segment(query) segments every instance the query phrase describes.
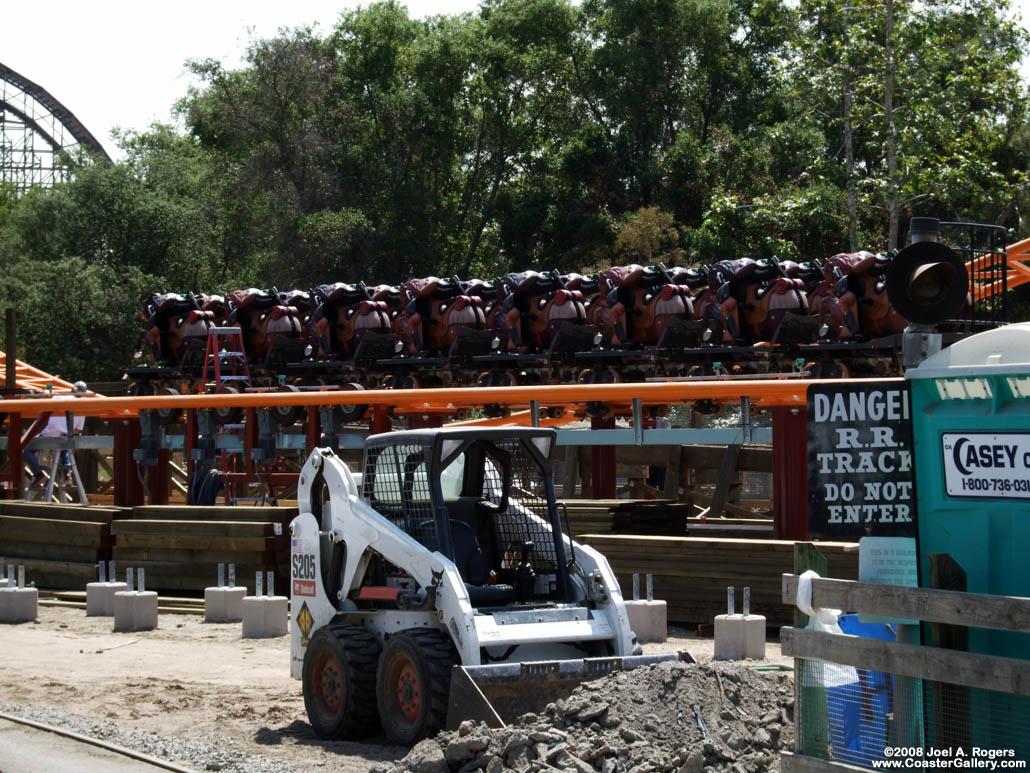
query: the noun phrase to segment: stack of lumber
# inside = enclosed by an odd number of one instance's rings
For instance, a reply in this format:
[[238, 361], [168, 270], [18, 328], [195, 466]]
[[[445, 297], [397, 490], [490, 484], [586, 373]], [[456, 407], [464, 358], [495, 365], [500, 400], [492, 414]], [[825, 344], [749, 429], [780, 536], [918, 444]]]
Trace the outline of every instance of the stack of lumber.
[[113, 545], [111, 525], [114, 520], [126, 514], [123, 508], [11, 501], [0, 502], [0, 554], [8, 563], [26, 566], [26, 582], [34, 582], [37, 587], [49, 589], [84, 589], [86, 583], [97, 579], [97, 562], [111, 559]]
[[[113, 555], [120, 572], [129, 567], [146, 569], [146, 587], [159, 591], [199, 591], [216, 583], [218, 563], [235, 564], [237, 583], [253, 588], [255, 571], [275, 571], [277, 592], [285, 593], [288, 586], [289, 556], [289, 530], [282, 522], [291, 518], [270, 508], [192, 508], [171, 506], [157, 513], [150, 508], [113, 524], [112, 530], [115, 540]], [[263, 515], [243, 511], [261, 510]]]
[[773, 539], [774, 525], [773, 520], [766, 518], [703, 518], [693, 517], [687, 519], [687, 535], [695, 537], [740, 538], [751, 539]]
[[611, 533], [613, 525], [612, 507], [625, 502], [627, 500], [609, 500], [573, 499], [565, 501], [568, 512], [569, 524], [574, 540], [580, 535], [589, 533], [598, 534]]
[[[162, 614], [166, 613], [179, 614], [204, 615], [205, 611], [204, 598], [194, 598], [172, 597], [161, 595], [158, 599], [158, 611]], [[40, 594], [38, 606], [83, 609], [87, 608], [86, 591], [57, 591], [49, 592], [45, 591]]]
[[[744, 586], [751, 587], [751, 613], [765, 615], [770, 626], [789, 625], [793, 618], [792, 608], [782, 605], [781, 574], [793, 571], [794, 541], [750, 539], [722, 539], [687, 537], [663, 537], [601, 534], [585, 535], [582, 539], [607, 557], [625, 594], [631, 594], [633, 573], [654, 574], [654, 597], [668, 602], [668, 621], [687, 625], [711, 623], [716, 615], [726, 613], [726, 587], [732, 585], [736, 587], [737, 609], [739, 613]], [[828, 558], [830, 576], [840, 579], [858, 579], [858, 543], [821, 542], [816, 545]]]
[[613, 509], [613, 532], [644, 535], [669, 536], [685, 536], [687, 532], [686, 520], [690, 510], [690, 505], [664, 500], [643, 500], [634, 502], [627, 502]]

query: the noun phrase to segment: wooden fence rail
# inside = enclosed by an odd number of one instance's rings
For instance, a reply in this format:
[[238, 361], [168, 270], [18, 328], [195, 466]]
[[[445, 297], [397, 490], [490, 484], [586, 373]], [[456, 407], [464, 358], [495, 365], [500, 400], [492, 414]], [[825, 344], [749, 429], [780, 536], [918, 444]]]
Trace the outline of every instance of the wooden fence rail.
[[[1030, 660], [967, 652], [961, 650], [813, 631], [791, 626], [780, 630], [782, 653], [800, 659], [818, 659], [837, 664], [893, 674], [897, 677], [931, 681], [960, 690], [967, 688], [992, 691], [1015, 696], [1030, 696]], [[876, 584], [819, 578], [812, 581], [812, 606], [925, 622], [945, 626], [981, 628], [1030, 634], [1030, 598]], [[781, 753], [781, 765], [785, 773], [861, 770], [865, 769], [804, 754], [800, 745], [793, 753]], [[782, 601], [790, 606], [796, 601], [799, 578], [797, 574], [782, 574]], [[809, 695], [800, 702], [800, 711], [795, 717], [797, 739], [805, 737], [805, 712], [815, 706]], [[819, 738], [818, 730], [808, 737]], [[825, 708], [821, 720], [825, 722]]]

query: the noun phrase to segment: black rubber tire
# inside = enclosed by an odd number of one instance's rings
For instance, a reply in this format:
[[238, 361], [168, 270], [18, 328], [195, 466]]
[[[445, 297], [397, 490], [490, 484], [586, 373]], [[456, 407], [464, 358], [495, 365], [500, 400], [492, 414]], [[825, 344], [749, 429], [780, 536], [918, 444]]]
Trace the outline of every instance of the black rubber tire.
[[[166, 408], [164, 409], [156, 409], [153, 411], [157, 424], [164, 426], [177, 423], [183, 414], [183, 409], [179, 408]], [[159, 387], [154, 392], [155, 396], [179, 396], [179, 391], [171, 387]]]
[[[212, 411], [216, 424], [220, 425], [233, 424], [237, 424], [241, 422], [244, 410], [240, 407], [218, 407]], [[220, 394], [239, 394], [240, 390], [234, 386], [228, 385], [222, 385], [217, 392]]]
[[[304, 410], [304, 406], [291, 406], [283, 405], [272, 408], [272, 414], [276, 422], [281, 426], [290, 426], [296, 423], [301, 416]], [[299, 393], [299, 388], [293, 385], [281, 385], [278, 391], [282, 392]]]
[[391, 742], [401, 745], [410, 745], [443, 729], [445, 725], [452, 667], [458, 662], [458, 656], [451, 640], [443, 631], [428, 628], [406, 629], [391, 636], [384, 646], [377, 671], [376, 680], [377, 708], [384, 733]]
[[[357, 422], [363, 419], [369, 408], [369, 404], [342, 404], [337, 406], [339, 416], [341, 423]], [[364, 391], [364, 387], [360, 384], [356, 383], [347, 383], [340, 388], [344, 391]]]
[[375, 672], [380, 653], [380, 646], [374, 634], [359, 625], [332, 624], [318, 630], [312, 637], [304, 656], [302, 676], [303, 693], [307, 715], [313, 730], [318, 737], [329, 740], [360, 740], [375, 734], [379, 728], [379, 717], [372, 707], [376, 700], [375, 694], [376, 686]]

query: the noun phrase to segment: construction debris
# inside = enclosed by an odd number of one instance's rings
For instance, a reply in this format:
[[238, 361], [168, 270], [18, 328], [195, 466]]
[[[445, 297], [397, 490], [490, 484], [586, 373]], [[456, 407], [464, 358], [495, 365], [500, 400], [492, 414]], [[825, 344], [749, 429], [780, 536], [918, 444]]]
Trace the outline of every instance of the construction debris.
[[489, 773], [566, 770], [581, 773], [699, 773], [705, 770], [723, 770], [747, 773], [779, 770], [778, 749], [791, 747], [793, 736], [793, 684], [789, 674], [781, 672], [756, 672], [741, 664], [714, 663], [692, 664], [674, 662], [618, 673], [579, 686], [568, 698], [548, 705], [542, 715], [524, 714], [517, 723], [500, 730], [490, 730], [485, 724], [466, 721], [457, 729], [420, 742], [399, 763], [373, 768], [376, 773], [438, 773], [482, 771]]

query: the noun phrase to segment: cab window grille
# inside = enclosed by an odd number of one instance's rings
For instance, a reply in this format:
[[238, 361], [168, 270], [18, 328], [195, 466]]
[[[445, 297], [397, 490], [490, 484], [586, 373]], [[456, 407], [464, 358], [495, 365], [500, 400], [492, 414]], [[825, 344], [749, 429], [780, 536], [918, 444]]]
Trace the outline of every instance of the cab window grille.
[[403, 445], [368, 449], [362, 483], [362, 498], [404, 532], [432, 551], [439, 549], [439, 541], [433, 509], [426, 453], [424, 447], [417, 445]]

